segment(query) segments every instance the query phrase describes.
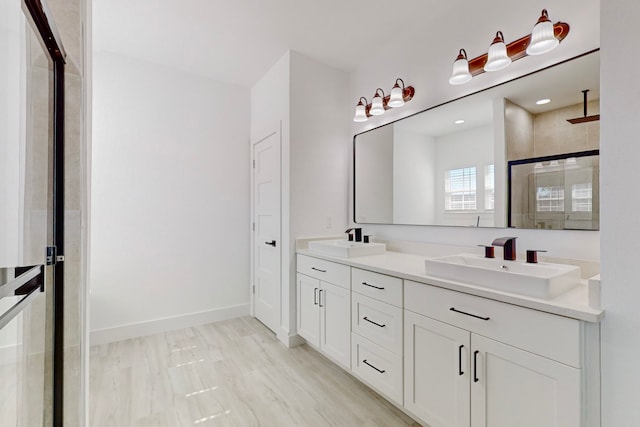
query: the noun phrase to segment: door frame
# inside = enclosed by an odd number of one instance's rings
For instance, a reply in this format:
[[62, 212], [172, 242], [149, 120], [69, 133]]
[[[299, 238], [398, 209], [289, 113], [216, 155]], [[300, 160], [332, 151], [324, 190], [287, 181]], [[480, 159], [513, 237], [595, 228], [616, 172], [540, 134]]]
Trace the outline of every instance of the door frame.
[[282, 198], [282, 184], [282, 120], [270, 126], [270, 129], [276, 129], [252, 142], [251, 140], [250, 159], [250, 180], [251, 184], [250, 193], [250, 221], [249, 225], [250, 231], [250, 296], [250, 315], [255, 318], [255, 262], [256, 258], [255, 253], [255, 147], [260, 143], [275, 135], [279, 135], [278, 142], [280, 186], [279, 191], [280, 221], [280, 232], [277, 239], [280, 243], [279, 260], [280, 276], [279, 299], [279, 311], [278, 330], [273, 332], [279, 337], [282, 327], [282, 281], [284, 248], [283, 243], [283, 234], [282, 211], [283, 207]]

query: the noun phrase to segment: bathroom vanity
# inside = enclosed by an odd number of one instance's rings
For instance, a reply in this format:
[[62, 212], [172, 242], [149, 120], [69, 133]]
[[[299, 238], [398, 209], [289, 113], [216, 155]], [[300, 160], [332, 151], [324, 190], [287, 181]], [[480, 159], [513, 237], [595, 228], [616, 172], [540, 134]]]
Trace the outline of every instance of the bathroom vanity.
[[588, 305], [588, 287], [585, 280], [563, 293], [544, 299], [427, 275], [425, 265], [427, 256], [396, 252], [387, 252], [376, 255], [341, 258], [309, 250], [309, 239], [298, 239], [297, 244], [297, 308], [298, 334], [310, 344], [420, 422], [433, 427], [506, 427], [519, 426], [596, 427], [600, 425], [600, 395], [599, 324], [605, 313]]

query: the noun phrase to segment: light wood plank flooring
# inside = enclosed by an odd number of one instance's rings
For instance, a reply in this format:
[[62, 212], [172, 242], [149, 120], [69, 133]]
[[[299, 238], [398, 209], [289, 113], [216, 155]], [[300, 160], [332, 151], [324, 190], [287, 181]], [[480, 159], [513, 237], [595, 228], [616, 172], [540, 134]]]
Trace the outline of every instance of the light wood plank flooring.
[[267, 328], [253, 318], [244, 317], [151, 336], [92, 347], [90, 363], [90, 411], [91, 427], [107, 427], [256, 426], [324, 426], [366, 427], [420, 426], [399, 410], [337, 366], [306, 345], [290, 349], [283, 346]]

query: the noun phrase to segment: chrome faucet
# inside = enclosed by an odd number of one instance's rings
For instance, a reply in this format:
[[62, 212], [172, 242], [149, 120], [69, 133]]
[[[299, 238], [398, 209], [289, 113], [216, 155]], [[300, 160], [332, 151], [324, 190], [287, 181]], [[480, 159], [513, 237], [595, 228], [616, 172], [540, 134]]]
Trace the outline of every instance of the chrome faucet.
[[494, 239], [492, 243], [493, 246], [503, 246], [503, 259], [506, 260], [516, 261], [516, 248], [515, 239], [518, 237], [502, 237]]

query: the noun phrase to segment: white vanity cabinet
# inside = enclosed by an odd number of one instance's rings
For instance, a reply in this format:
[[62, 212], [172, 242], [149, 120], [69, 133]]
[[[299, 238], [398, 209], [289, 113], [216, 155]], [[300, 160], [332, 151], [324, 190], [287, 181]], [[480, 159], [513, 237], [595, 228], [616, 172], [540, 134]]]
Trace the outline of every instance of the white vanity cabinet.
[[433, 427], [555, 427], [578, 427], [588, 425], [584, 420], [583, 401], [589, 400], [583, 392], [585, 376], [582, 371], [585, 332], [580, 321], [423, 284], [405, 281], [405, 323], [404, 328], [405, 408]]
[[351, 356], [351, 336], [350, 319], [351, 303], [350, 280], [350, 267], [328, 261], [302, 255], [297, 255], [297, 314], [298, 334], [329, 357], [346, 368], [350, 370]]
[[403, 402], [403, 365], [402, 361], [403, 339], [402, 279], [360, 269], [352, 268], [352, 317], [351, 321], [352, 339], [352, 370], [354, 374], [391, 400], [401, 406]]

